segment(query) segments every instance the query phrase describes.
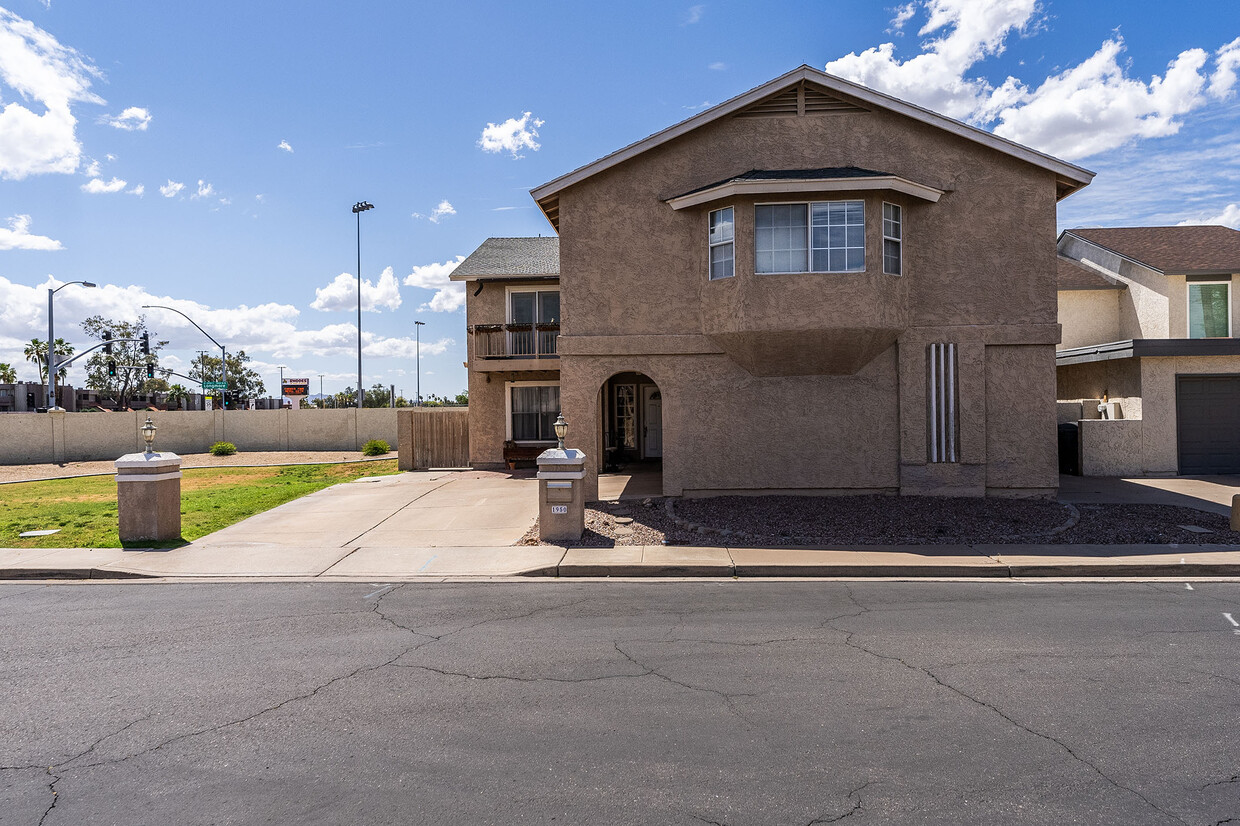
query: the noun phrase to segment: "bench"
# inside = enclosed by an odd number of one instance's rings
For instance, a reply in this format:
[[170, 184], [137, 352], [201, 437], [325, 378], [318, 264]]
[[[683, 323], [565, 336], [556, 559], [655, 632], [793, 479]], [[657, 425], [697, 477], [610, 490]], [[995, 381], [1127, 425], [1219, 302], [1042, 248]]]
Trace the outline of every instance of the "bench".
[[536, 463], [537, 457], [551, 445], [547, 444], [518, 444], [512, 441], [505, 441], [503, 445], [503, 454], [504, 460], [510, 470], [516, 469], [518, 462]]

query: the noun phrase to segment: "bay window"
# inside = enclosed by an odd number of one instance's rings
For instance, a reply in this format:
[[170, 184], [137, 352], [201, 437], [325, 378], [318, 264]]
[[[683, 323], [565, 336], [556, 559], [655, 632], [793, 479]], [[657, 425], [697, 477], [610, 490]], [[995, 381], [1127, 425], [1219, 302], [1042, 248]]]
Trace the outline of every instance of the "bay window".
[[865, 222], [863, 201], [836, 201], [804, 204], [759, 204], [755, 206], [755, 272], [762, 273], [837, 272], [860, 272], [865, 270]]
[[883, 273], [897, 275], [902, 275], [902, 210], [900, 206], [888, 203], [883, 203]]
[[734, 209], [730, 207], [709, 212], [709, 276], [710, 280], [730, 277], [734, 275]]

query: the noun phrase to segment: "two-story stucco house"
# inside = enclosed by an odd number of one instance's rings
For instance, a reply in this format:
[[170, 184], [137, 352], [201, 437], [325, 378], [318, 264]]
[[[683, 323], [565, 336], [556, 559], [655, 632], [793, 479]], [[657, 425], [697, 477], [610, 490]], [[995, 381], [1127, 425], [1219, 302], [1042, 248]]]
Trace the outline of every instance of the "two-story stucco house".
[[1090, 420], [1103, 396], [1113, 421], [1081, 423], [1082, 470], [1088, 475], [1148, 475], [1240, 473], [1240, 338], [1236, 338], [1240, 299], [1232, 280], [1240, 270], [1240, 231], [1218, 226], [1076, 228], [1062, 233], [1057, 244], [1061, 257], [1060, 313], [1064, 337], [1057, 355], [1059, 400], [1083, 403], [1082, 413]]
[[588, 494], [595, 495], [598, 469], [615, 458], [661, 460], [664, 494], [705, 495], [732, 492], [885, 492], [975, 495], [1049, 495], [1058, 486], [1055, 432], [1056, 259], [1054, 248], [1057, 201], [1088, 184], [1093, 173], [935, 113], [805, 66], [531, 191], [558, 236], [558, 269], [539, 263], [533, 248], [551, 239], [491, 239], [453, 273], [468, 286], [471, 457], [477, 465], [500, 465], [508, 451], [545, 445], [558, 406], [569, 423], [569, 443], [589, 455]]

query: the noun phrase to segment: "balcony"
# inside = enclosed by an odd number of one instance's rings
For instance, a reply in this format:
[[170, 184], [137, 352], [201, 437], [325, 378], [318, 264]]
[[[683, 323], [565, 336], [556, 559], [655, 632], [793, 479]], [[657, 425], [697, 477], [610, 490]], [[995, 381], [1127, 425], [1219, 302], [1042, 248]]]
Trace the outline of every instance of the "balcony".
[[472, 369], [483, 371], [558, 370], [558, 361], [549, 363], [548, 360], [558, 360], [557, 343], [560, 327], [558, 323], [512, 323], [508, 324], [474, 325], [471, 330], [474, 340]]

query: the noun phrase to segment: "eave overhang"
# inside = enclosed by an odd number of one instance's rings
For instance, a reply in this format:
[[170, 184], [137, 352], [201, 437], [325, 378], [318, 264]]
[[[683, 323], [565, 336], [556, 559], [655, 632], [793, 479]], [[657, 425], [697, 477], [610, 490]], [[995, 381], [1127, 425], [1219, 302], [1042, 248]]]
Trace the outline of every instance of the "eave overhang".
[[717, 200], [742, 195], [793, 194], [797, 193], [882, 190], [900, 192], [935, 204], [945, 191], [892, 175], [877, 176], [805, 179], [755, 179], [731, 180], [665, 200], [676, 211]]
[[1210, 339], [1144, 339], [1120, 341], [1061, 350], [1056, 353], [1056, 365], [1060, 366], [1118, 359], [1150, 357], [1202, 356], [1240, 356], [1240, 338], [1214, 338]]
[[560, 277], [558, 273], [554, 274], [471, 274], [457, 275], [455, 272], [449, 275], [449, 280], [459, 282], [489, 281], [510, 282], [522, 282], [533, 281], [537, 282], [548, 281], [558, 281]]

